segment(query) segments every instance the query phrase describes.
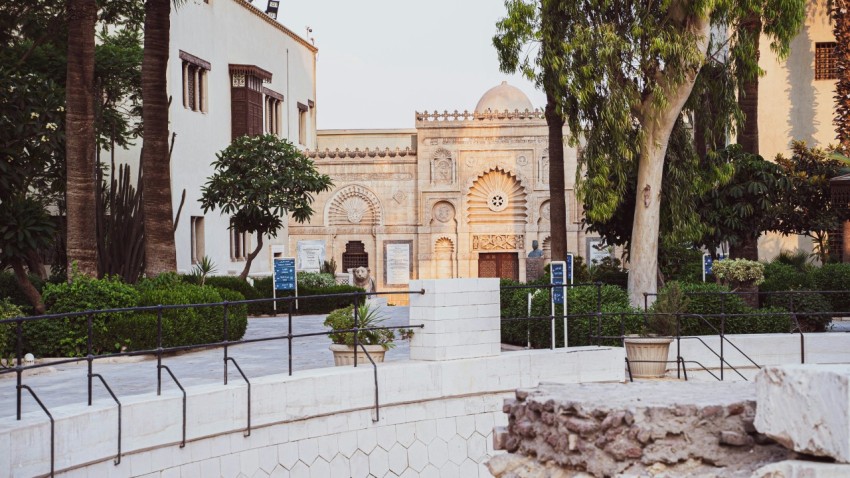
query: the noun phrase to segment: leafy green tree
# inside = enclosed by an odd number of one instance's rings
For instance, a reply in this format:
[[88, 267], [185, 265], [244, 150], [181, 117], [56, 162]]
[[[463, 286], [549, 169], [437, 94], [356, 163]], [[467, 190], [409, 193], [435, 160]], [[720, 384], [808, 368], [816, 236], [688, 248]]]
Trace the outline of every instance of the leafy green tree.
[[838, 73], [838, 80], [836, 86], [835, 103], [835, 112], [833, 123], [836, 128], [839, 151], [844, 155], [850, 155], [850, 5], [847, 0], [831, 0], [829, 4], [829, 11], [833, 27], [833, 31], [836, 41], [836, 69]]
[[329, 190], [332, 186], [331, 178], [316, 171], [313, 161], [306, 157], [289, 141], [270, 134], [256, 136], [242, 136], [217, 155], [217, 159], [212, 164], [216, 171], [202, 188], [201, 204], [204, 212], [220, 208], [222, 213], [231, 215], [230, 228], [240, 232], [256, 233], [257, 247], [248, 255], [241, 277], [246, 280], [252, 262], [262, 248], [264, 235], [276, 237], [277, 231], [284, 226], [283, 221], [288, 213], [299, 223], [307, 222], [314, 212], [311, 206], [313, 195]]
[[698, 206], [699, 213], [708, 230], [698, 243], [713, 251], [723, 242], [729, 242], [731, 258], [746, 258], [758, 257], [758, 239], [761, 234], [774, 229], [776, 222], [776, 206], [788, 192], [789, 182], [778, 165], [765, 160], [760, 156], [746, 153], [741, 145], [732, 145], [717, 153], [720, 160], [734, 167], [734, 174], [729, 182], [716, 188], [711, 188], [702, 198]]
[[845, 207], [840, 207], [832, 203], [829, 180], [846, 172], [845, 163], [830, 156], [829, 151], [816, 147], [809, 148], [804, 141], [793, 141], [792, 146], [792, 155], [788, 158], [778, 154], [776, 161], [789, 183], [789, 190], [782, 196], [777, 204], [777, 221], [776, 230], [784, 234], [800, 234], [813, 238], [815, 251], [822, 263], [829, 262], [829, 246], [828, 233], [839, 230], [844, 221], [850, 220], [850, 211]]
[[[564, 260], [566, 256], [566, 209], [564, 163], [564, 145], [563, 128], [565, 120], [561, 103], [564, 96], [564, 90], [559, 79], [560, 58], [563, 54], [562, 47], [565, 34], [563, 28], [566, 18], [558, 0], [506, 0], [507, 16], [497, 23], [498, 31], [492, 41], [498, 52], [501, 70], [510, 73], [520, 71], [546, 93], [547, 101], [544, 114], [547, 121], [549, 136], [548, 140], [550, 165], [549, 175], [551, 236], [551, 254], [553, 260]], [[536, 53], [533, 57], [529, 51]], [[539, 45], [536, 49], [530, 48]]]
[[[671, 135], [710, 51], [712, 24], [721, 29], [734, 27], [740, 20], [747, 4], [731, 0], [672, 1], [662, 2], [582, 0], [560, 2], [557, 8], [563, 33], [561, 48], [564, 54], [558, 58], [558, 82], [565, 91], [562, 105], [571, 134], [581, 133], [587, 145], [579, 164], [585, 177], [580, 177], [578, 192], [585, 204], [592, 205], [586, 212], [589, 222], [604, 221], [614, 214], [627, 193], [629, 169], [636, 169], [635, 205], [630, 245], [629, 293], [632, 304], [640, 305], [645, 292], [655, 293], [657, 289], [657, 255], [661, 222], [662, 180]], [[784, 0], [772, 0], [766, 10], [776, 15], [777, 24], [786, 27], [791, 21], [782, 8]], [[780, 49], [790, 38], [765, 30]], [[719, 41], [715, 50], [726, 48]]]

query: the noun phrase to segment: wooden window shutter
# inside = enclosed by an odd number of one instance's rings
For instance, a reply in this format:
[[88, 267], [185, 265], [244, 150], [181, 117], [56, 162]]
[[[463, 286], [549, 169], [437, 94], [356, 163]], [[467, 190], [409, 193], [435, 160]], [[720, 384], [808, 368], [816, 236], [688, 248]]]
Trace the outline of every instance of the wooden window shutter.
[[263, 83], [271, 81], [272, 74], [254, 65], [236, 65], [230, 64], [231, 88], [231, 125], [232, 139], [245, 135], [259, 135], [263, 133]]

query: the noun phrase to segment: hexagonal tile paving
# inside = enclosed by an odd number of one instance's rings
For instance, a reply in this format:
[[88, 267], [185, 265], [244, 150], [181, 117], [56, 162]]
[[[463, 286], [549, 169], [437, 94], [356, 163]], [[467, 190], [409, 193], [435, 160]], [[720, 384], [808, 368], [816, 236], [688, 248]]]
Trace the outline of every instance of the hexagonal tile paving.
[[404, 470], [408, 468], [407, 449], [397, 442], [389, 451], [388, 458], [389, 466], [390, 470], [396, 474], [400, 474], [404, 472]]
[[361, 450], [357, 450], [351, 457], [349, 464], [352, 478], [366, 478], [369, 474], [369, 463], [368, 456]]
[[314, 438], [301, 440], [298, 443], [298, 451], [300, 460], [309, 465], [313, 463], [318, 456], [318, 440]]
[[476, 429], [481, 436], [486, 436], [493, 431], [494, 424], [494, 420], [492, 414], [488, 413], [483, 414], [479, 414], [475, 416], [475, 421]]
[[477, 463], [479, 463], [486, 458], [486, 442], [484, 437], [477, 433], [473, 433], [467, 441], [467, 451], [468, 457]]
[[415, 425], [412, 423], [404, 423], [396, 426], [396, 433], [397, 441], [407, 448], [411, 446], [411, 445], [415, 439]]
[[447, 461], [440, 469], [440, 474], [441, 478], [460, 478], [460, 473], [459, 475], [460, 466], [450, 461]]
[[456, 433], [456, 419], [453, 417], [449, 418], [445, 418], [437, 420], [436, 423], [437, 435], [445, 441], [449, 441]]
[[377, 445], [386, 450], [390, 450], [396, 441], [396, 428], [393, 424], [389, 426], [385, 426], [377, 428]]
[[357, 438], [358, 448], [367, 454], [372, 452], [372, 451], [377, 445], [377, 435], [375, 429], [371, 428], [366, 429], [357, 431]]
[[473, 416], [458, 416], [456, 420], [457, 433], [464, 438], [468, 438], [475, 430], [475, 420]]
[[464, 478], [474, 478], [478, 477], [478, 464], [472, 460], [466, 459], [460, 466], [460, 476]]
[[292, 469], [298, 460], [298, 443], [290, 442], [278, 446], [278, 455], [279, 463], [289, 470]]
[[431, 464], [428, 464], [423, 470], [420, 474], [420, 478], [441, 478], [440, 472], [438, 468]]
[[339, 450], [346, 458], [350, 458], [354, 454], [358, 447], [357, 444], [357, 434], [353, 431], [340, 433], [338, 437], [338, 442]]
[[371, 474], [377, 477], [382, 477], [389, 471], [388, 452], [383, 449], [384, 448], [376, 447], [369, 456], [369, 469]]
[[464, 460], [468, 458], [467, 449], [467, 444], [465, 439], [458, 435], [456, 435], [450, 439], [448, 443], [448, 456], [450, 461], [458, 465], [460, 465]]
[[408, 459], [409, 467], [420, 473], [428, 463], [428, 454], [426, 446], [421, 442], [417, 440], [408, 448]]
[[346, 477], [351, 476], [349, 466], [349, 461], [341, 454], [337, 454], [330, 463], [331, 477]]
[[310, 466], [310, 478], [326, 478], [331, 476], [330, 471], [330, 466], [328, 462], [323, 459], [324, 458], [318, 457]]
[[290, 478], [310, 478], [309, 467], [302, 461], [298, 461], [290, 471]]
[[436, 426], [433, 420], [427, 420], [425, 421], [421, 421], [416, 424], [416, 436], [417, 440], [421, 441], [426, 445], [430, 443], [436, 436]]
[[319, 456], [330, 462], [337, 454], [339, 450], [338, 437], [336, 434], [320, 437], [317, 439]]
[[448, 460], [448, 450], [447, 443], [442, 438], [436, 437], [428, 446], [428, 454], [430, 463], [439, 468]]

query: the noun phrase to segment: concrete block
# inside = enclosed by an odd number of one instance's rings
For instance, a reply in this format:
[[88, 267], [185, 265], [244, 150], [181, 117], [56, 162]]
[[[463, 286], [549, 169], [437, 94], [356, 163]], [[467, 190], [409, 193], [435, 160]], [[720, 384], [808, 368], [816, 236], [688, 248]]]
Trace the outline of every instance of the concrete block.
[[844, 478], [850, 475], [850, 465], [837, 463], [829, 463], [795, 460], [786, 460], [761, 467], [752, 474], [750, 478]]
[[763, 368], [756, 377], [757, 401], [758, 405], [755, 423], [757, 429], [787, 447], [796, 451], [813, 455], [830, 457], [842, 463], [850, 463], [850, 365], [786, 365]]

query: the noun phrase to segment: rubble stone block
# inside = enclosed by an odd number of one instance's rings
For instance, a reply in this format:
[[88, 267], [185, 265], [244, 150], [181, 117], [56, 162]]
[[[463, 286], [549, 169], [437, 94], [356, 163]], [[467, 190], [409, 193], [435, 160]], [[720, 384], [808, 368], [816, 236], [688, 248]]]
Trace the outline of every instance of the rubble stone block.
[[830, 463], [817, 462], [797, 460], [787, 460], [764, 466], [753, 473], [752, 478], [845, 478], [850, 476], [850, 464]]
[[755, 423], [756, 429], [787, 447], [801, 453], [829, 457], [843, 463], [850, 463], [850, 365], [801, 365], [770, 366], [761, 370], [756, 378], [756, 393], [758, 405]]

